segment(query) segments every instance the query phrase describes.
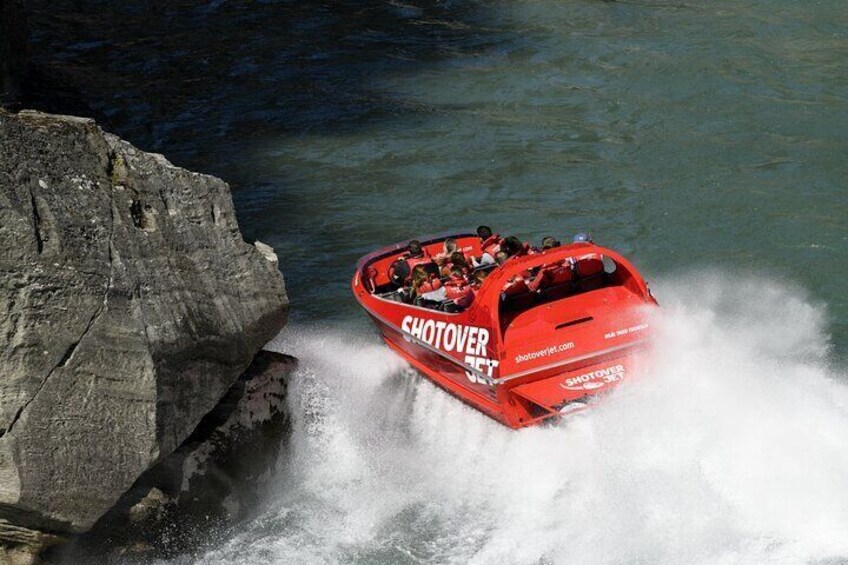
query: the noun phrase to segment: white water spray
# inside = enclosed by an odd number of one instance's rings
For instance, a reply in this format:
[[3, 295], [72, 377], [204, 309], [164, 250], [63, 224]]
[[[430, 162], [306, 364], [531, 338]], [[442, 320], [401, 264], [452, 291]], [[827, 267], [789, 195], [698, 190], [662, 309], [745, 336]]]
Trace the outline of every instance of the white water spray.
[[314, 330], [285, 336], [283, 348], [301, 358], [301, 369], [294, 378], [290, 401], [296, 421], [291, 450], [266, 512], [231, 540], [202, 559], [205, 563], [506, 563], [629, 564], [802, 563], [848, 557], [848, 393], [843, 374], [828, 367], [824, 312], [791, 288], [712, 275], [691, 278], [658, 288], [664, 307], [653, 322], [658, 343], [645, 375], [618, 388], [603, 404], [558, 426], [512, 431], [491, 421], [416, 375], [371, 336], [359, 338]]

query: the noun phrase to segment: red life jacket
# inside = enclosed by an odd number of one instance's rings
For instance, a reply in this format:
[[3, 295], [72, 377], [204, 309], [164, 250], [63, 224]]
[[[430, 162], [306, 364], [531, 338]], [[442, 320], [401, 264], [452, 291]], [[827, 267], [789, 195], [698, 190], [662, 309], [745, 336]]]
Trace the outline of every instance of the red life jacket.
[[474, 292], [470, 284], [463, 278], [451, 277], [444, 285], [446, 298], [453, 301], [456, 305], [462, 308], [467, 308], [473, 302], [474, 296]]
[[528, 291], [528, 286], [523, 277], [519, 276], [514, 276], [504, 287], [502, 292], [507, 297], [516, 296], [524, 293]]
[[500, 250], [502, 239], [498, 234], [494, 234], [482, 242], [481, 247], [483, 252], [488, 254], [494, 258], [496, 254]]
[[570, 263], [560, 263], [543, 267], [532, 281], [527, 286], [534, 292], [540, 288], [555, 286], [566, 283], [572, 280], [572, 271]]
[[[524, 269], [519, 275], [525, 279], [529, 279], [533, 276], [529, 269]], [[505, 264], [511, 261], [513, 261], [525, 255], [524, 253], [521, 253], [508, 257], [504, 263]]]
[[600, 258], [592, 257], [579, 259], [576, 264], [577, 275], [582, 278], [595, 276], [604, 272], [604, 266], [603, 262]]
[[418, 289], [417, 293], [420, 295], [435, 291], [442, 287], [441, 281], [437, 278], [433, 278], [428, 281], [421, 284]]
[[[441, 273], [443, 277], [452, 277], [451, 272], [453, 268], [453, 263], [446, 263], [441, 269]], [[461, 268], [463, 275], [463, 277], [467, 279], [468, 275], [470, 274], [468, 268], [463, 266], [459, 268]]]
[[426, 264], [432, 262], [432, 259], [424, 253], [419, 257], [412, 257], [408, 256], [405, 258], [410, 268], [410, 273], [418, 264]]

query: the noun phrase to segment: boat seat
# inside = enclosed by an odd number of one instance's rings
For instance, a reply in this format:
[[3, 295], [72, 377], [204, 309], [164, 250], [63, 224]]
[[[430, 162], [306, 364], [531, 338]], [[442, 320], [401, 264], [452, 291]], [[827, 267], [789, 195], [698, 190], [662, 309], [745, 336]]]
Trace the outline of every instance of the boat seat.
[[591, 257], [582, 259], [576, 262], [575, 267], [575, 271], [578, 287], [581, 292], [596, 289], [604, 286], [606, 281], [604, 263], [600, 258]]
[[500, 299], [504, 308], [508, 310], [516, 310], [525, 308], [533, 304], [536, 299], [536, 295], [528, 286], [525, 280], [521, 276], [517, 276], [510, 280], [502, 291]]
[[573, 279], [572, 265], [560, 262], [556, 264], [550, 265], [542, 268], [528, 285], [530, 289], [534, 291], [570, 283]]

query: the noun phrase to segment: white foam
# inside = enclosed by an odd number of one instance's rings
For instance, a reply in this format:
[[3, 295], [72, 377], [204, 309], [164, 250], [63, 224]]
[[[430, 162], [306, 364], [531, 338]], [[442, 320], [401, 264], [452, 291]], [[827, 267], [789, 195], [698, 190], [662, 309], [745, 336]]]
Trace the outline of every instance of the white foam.
[[620, 387], [607, 401], [559, 426], [512, 431], [496, 424], [414, 374], [373, 338], [299, 329], [285, 336], [284, 348], [302, 359], [290, 399], [296, 418], [292, 451], [263, 517], [202, 560], [206, 562], [333, 563], [337, 562], [538, 563], [598, 564], [613, 563], [796, 563], [848, 557], [848, 396], [843, 373], [828, 367], [825, 312], [795, 289], [755, 280], [730, 280], [720, 274], [700, 275], [657, 286], [664, 307], [653, 321], [658, 343], [642, 377]]

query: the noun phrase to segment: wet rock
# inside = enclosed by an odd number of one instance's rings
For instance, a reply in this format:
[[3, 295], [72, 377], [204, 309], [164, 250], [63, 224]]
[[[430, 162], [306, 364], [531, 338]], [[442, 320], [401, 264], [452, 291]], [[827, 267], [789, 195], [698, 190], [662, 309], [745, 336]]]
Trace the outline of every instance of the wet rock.
[[257, 352], [286, 323], [287, 299], [277, 264], [241, 238], [227, 185], [219, 179], [175, 167], [160, 155], [148, 154], [105, 132], [91, 120], [29, 112], [11, 114], [0, 111], [0, 337], [0, 518], [21, 527], [57, 533], [87, 531], [143, 474], [181, 446], [232, 387]]
[[215, 541], [214, 532], [223, 530], [250, 516], [260, 505], [264, 491], [273, 477], [281, 449], [286, 449], [291, 422], [286, 402], [288, 379], [296, 364], [295, 358], [275, 352], [260, 351], [250, 366], [213, 411], [204, 417], [197, 428], [181, 447], [144, 475], [110, 512], [101, 519], [91, 533], [66, 549], [63, 558], [74, 562], [137, 559], [166, 558]]
[[62, 537], [48, 534], [12, 524], [5, 520], [0, 520], [0, 565], [28, 565], [41, 563], [40, 555], [47, 550], [67, 541]]

